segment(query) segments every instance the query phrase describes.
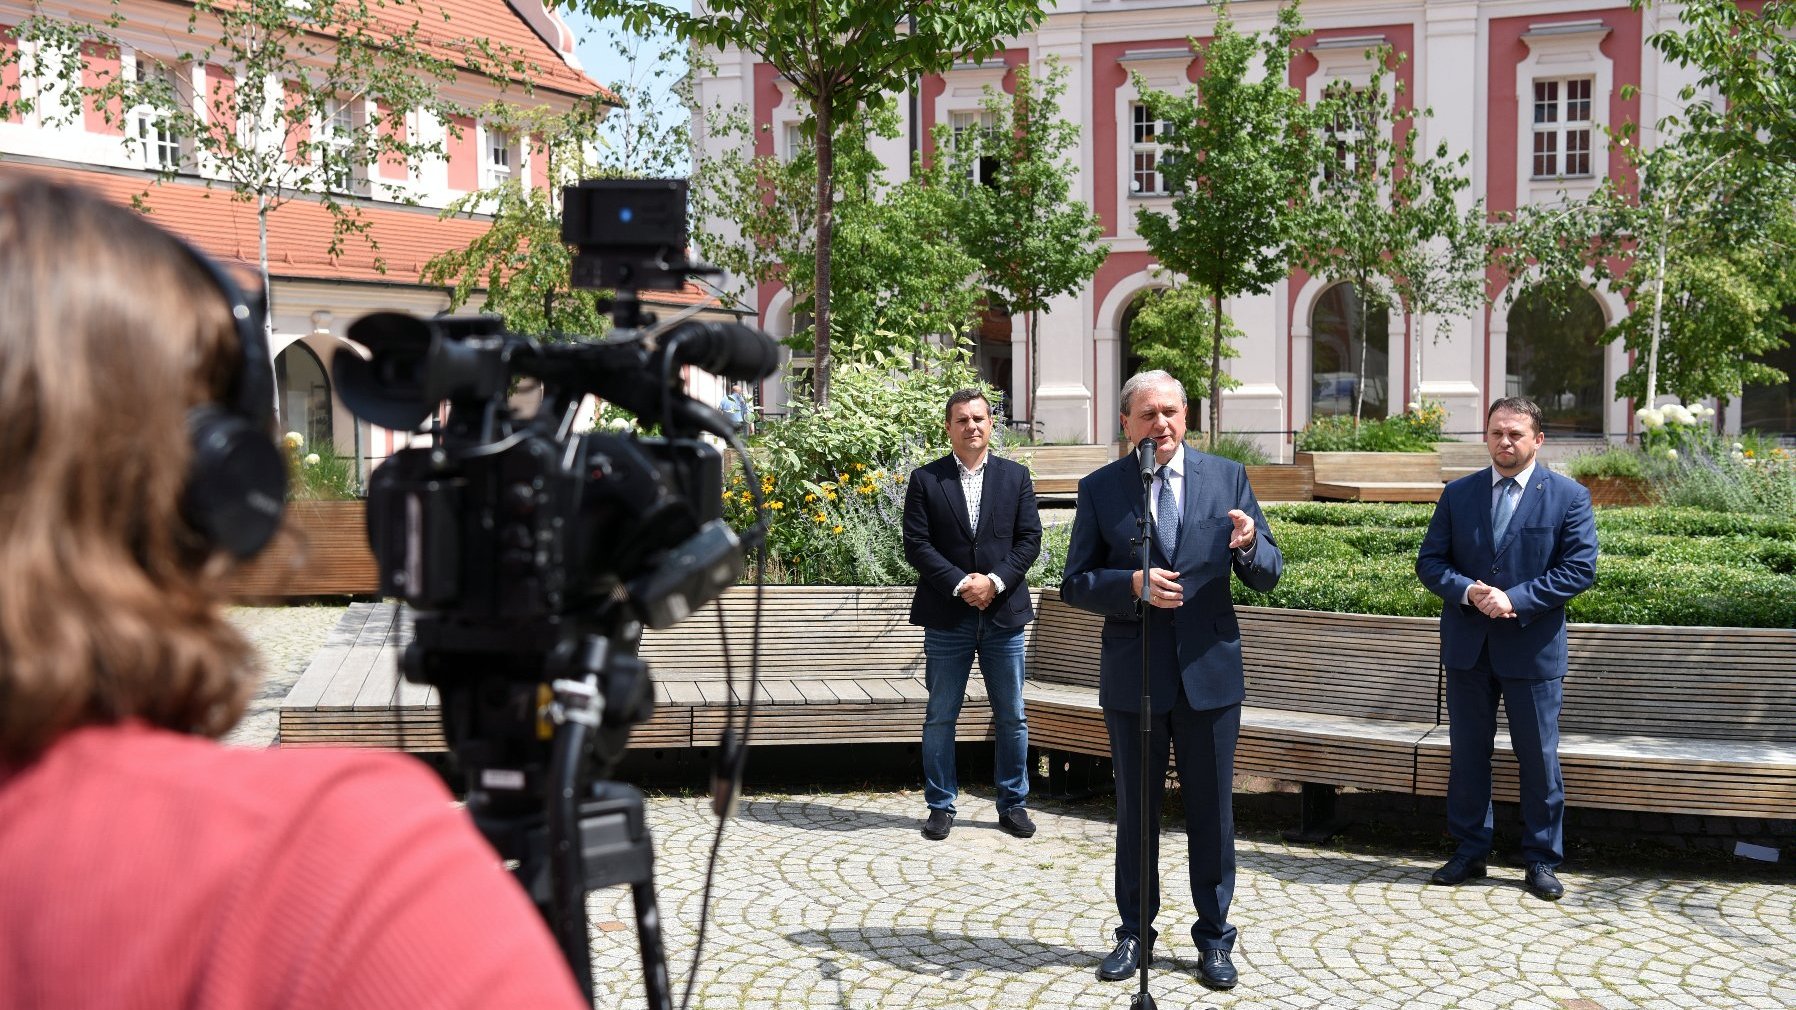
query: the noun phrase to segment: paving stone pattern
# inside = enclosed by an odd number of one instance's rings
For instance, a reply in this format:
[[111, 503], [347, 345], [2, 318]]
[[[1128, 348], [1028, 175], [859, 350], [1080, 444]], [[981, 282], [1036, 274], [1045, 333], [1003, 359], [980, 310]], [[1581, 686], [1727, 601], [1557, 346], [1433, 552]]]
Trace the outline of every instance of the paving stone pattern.
[[[1233, 918], [1240, 931], [1235, 960], [1243, 981], [1232, 993], [1213, 993], [1198, 985], [1182, 833], [1169, 832], [1161, 849], [1166, 894], [1151, 988], [1160, 1007], [1415, 1008], [1582, 1010], [1796, 1007], [1796, 887], [1770, 881], [1672, 880], [1563, 873], [1568, 897], [1553, 905], [1526, 895], [1517, 869], [1493, 865], [1491, 879], [1454, 889], [1425, 886], [1435, 863], [1242, 840]], [[726, 830], [695, 1008], [1126, 1008], [1136, 983], [1096, 980], [1096, 964], [1110, 946], [1112, 826], [1100, 812], [1037, 809], [1038, 835], [1019, 841], [998, 831], [991, 802], [963, 796], [961, 816], [947, 841], [920, 839], [920, 793], [752, 796]], [[715, 824], [703, 798], [651, 798], [648, 817], [656, 840], [658, 888], [678, 1003], [690, 958], [704, 868]], [[643, 1007], [632, 905], [624, 888], [611, 888], [590, 899], [599, 1007]]]
[[347, 608], [343, 606], [317, 605], [296, 607], [238, 607], [229, 609], [228, 617], [254, 644], [260, 661], [261, 678], [254, 697], [239, 724], [222, 739], [224, 743], [242, 746], [266, 746], [278, 742], [279, 705]]

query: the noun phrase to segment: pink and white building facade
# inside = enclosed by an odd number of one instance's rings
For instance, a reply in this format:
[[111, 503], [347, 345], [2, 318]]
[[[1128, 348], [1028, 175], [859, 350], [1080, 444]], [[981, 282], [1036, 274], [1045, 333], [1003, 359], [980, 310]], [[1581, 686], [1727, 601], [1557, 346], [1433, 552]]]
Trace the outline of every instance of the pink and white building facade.
[[[1584, 193], [1623, 168], [1608, 150], [1603, 128], [1638, 122], [1645, 144], [1656, 142], [1652, 125], [1673, 110], [1694, 73], [1666, 64], [1645, 39], [1676, 22], [1678, 3], [1635, 11], [1623, 0], [1309, 0], [1302, 7], [1308, 34], [1290, 68], [1290, 83], [1313, 101], [1332, 80], [1369, 81], [1369, 49], [1385, 44], [1406, 57], [1396, 71], [1408, 103], [1434, 112], [1418, 122], [1418, 149], [1470, 153], [1468, 202], [1481, 198], [1492, 212]], [[1062, 114], [1082, 126], [1075, 193], [1100, 215], [1111, 254], [1092, 280], [1041, 317], [1039, 385], [1032, 403], [1024, 386], [1026, 343], [1021, 319], [979, 328], [979, 360], [991, 382], [1013, 391], [1009, 414], [1034, 419], [1040, 438], [1108, 442], [1118, 435], [1118, 388], [1129, 373], [1128, 321], [1142, 293], [1159, 284], [1152, 255], [1135, 227], [1137, 209], [1170, 207], [1154, 165], [1156, 131], [1135, 91], [1134, 73], [1158, 90], [1184, 90], [1198, 70], [1188, 39], [1207, 40], [1214, 32], [1217, 8], [1184, 0], [1064, 0], [1029, 35], [1010, 40], [998, 56], [924, 79], [912, 103], [925, 156], [935, 124], [975, 125], [986, 88], [1013, 88], [1012, 67], [1056, 61], [1070, 72]], [[1392, 309], [1371, 328], [1367, 400], [1395, 413], [1413, 399], [1440, 400], [1451, 410], [1450, 431], [1478, 431], [1487, 401], [1500, 395], [1531, 395], [1547, 409], [1550, 431], [1617, 438], [1631, 433], [1633, 404], [1613, 396], [1614, 381], [1628, 366], [1625, 348], [1597, 336], [1630, 310], [1622, 297], [1599, 284], [1553, 297], [1573, 299], [1569, 313], [1543, 313], [1525, 277], [1498, 290], [1493, 304], [1467, 318], [1428, 320], [1426, 338], [1400, 309]], [[1290, 459], [1290, 434], [1318, 416], [1348, 409], [1361, 349], [1345, 322], [1357, 297], [1350, 287], [1321, 282], [1294, 268], [1269, 294], [1228, 299], [1223, 308], [1245, 335], [1228, 369], [1241, 385], [1223, 395], [1223, 429], [1251, 432], [1278, 458]], [[739, 51], [725, 51], [700, 87], [701, 108], [739, 103], [752, 112], [762, 153], [784, 154], [805, 111], [770, 67]], [[1727, 426], [1796, 434], [1792, 389], [1752, 388], [1723, 412]], [[764, 284], [745, 298], [775, 334], [792, 327], [789, 293]], [[1279, 5], [1268, 0], [1238, 0], [1229, 10], [1238, 30], [1257, 33], [1272, 28]], [[894, 173], [910, 162], [903, 131], [880, 152]], [[1788, 349], [1769, 360], [1786, 371], [1796, 370]]]

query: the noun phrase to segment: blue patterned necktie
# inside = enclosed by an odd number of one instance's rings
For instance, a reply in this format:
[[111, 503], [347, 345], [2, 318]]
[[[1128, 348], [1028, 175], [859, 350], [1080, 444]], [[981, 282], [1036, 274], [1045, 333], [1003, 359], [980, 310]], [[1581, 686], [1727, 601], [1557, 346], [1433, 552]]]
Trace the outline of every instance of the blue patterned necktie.
[[1160, 484], [1156, 505], [1156, 533], [1165, 555], [1169, 561], [1174, 555], [1179, 535], [1179, 519], [1178, 508], [1169, 482], [1176, 476], [1167, 465], [1162, 465], [1157, 472]]
[[1514, 478], [1505, 476], [1497, 485], [1499, 494], [1493, 518], [1493, 530], [1495, 542], [1502, 543], [1516, 506], [1515, 496], [1510, 492], [1518, 486]]

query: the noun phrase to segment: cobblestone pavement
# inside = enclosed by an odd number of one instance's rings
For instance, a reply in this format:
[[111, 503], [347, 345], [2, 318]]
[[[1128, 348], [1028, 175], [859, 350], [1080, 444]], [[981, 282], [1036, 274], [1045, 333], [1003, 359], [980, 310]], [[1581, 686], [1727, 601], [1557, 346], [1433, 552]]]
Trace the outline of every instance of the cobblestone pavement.
[[[1643, 1010], [1796, 1008], [1796, 886], [1762, 879], [1665, 879], [1622, 871], [1561, 873], [1569, 894], [1557, 905], [1537, 901], [1521, 890], [1519, 869], [1493, 864], [1491, 879], [1453, 889], [1425, 886], [1435, 855], [1379, 856], [1252, 839], [1238, 841], [1239, 879], [1231, 916], [1240, 933], [1235, 959], [1243, 982], [1231, 993], [1212, 993], [1197, 984], [1182, 832], [1174, 830], [1162, 842], [1164, 900], [1152, 986], [1159, 1007]], [[959, 821], [947, 841], [928, 843], [917, 834], [924, 803], [916, 791], [856, 792], [749, 796], [726, 829], [695, 1007], [720, 1010], [1127, 1007], [1136, 983], [1098, 981], [1094, 969], [1110, 945], [1113, 828], [1103, 805], [1034, 804], [1037, 836], [1020, 841], [998, 831], [991, 801], [963, 794]], [[655, 797], [648, 802], [675, 1000], [684, 989], [705, 866], [715, 826], [704, 798]], [[228, 741], [253, 746], [275, 742], [278, 705], [345, 608], [234, 608], [229, 616], [257, 644], [265, 674], [256, 701]], [[596, 892], [590, 900], [600, 1007], [643, 1007], [632, 905], [622, 887]]]
[[[1517, 869], [1493, 865], [1491, 879], [1453, 889], [1425, 885], [1436, 860], [1376, 856], [1245, 839], [1238, 843], [1239, 879], [1231, 917], [1241, 933], [1234, 957], [1243, 982], [1231, 993], [1213, 993], [1198, 985], [1182, 831], [1162, 843], [1165, 901], [1151, 987], [1159, 1007], [1325, 1007], [1586, 1010], [1796, 1007], [1796, 887], [1768, 881], [1680, 880], [1563, 872], [1568, 896], [1554, 905], [1526, 895]], [[955, 831], [942, 843], [920, 839], [920, 793], [751, 796], [726, 830], [695, 1008], [1126, 1008], [1137, 983], [1096, 980], [1096, 964], [1110, 946], [1112, 826], [1100, 808], [1036, 808], [1037, 836], [1019, 841], [997, 830], [991, 802], [963, 796]], [[678, 1004], [690, 958], [704, 868], [715, 824], [704, 798], [651, 798], [659, 892]], [[590, 898], [600, 1007], [643, 1007], [632, 906], [624, 888], [610, 888]]]
[[244, 746], [266, 746], [278, 741], [278, 707], [347, 607], [316, 605], [295, 607], [235, 607], [228, 611], [229, 618], [254, 644], [261, 662], [261, 676], [256, 693], [240, 722], [223, 740], [229, 744]]

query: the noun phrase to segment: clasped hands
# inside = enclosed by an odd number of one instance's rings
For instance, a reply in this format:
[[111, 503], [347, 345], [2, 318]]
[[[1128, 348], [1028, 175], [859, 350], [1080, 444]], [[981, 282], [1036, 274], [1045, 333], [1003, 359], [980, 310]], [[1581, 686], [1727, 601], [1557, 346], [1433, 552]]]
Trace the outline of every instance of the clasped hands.
[[1491, 618], [1516, 618], [1517, 614], [1508, 596], [1503, 590], [1486, 584], [1481, 581], [1476, 581], [1468, 589], [1467, 602], [1474, 606], [1482, 613]]
[[996, 595], [996, 586], [987, 575], [980, 573], [972, 573], [967, 576], [959, 588], [958, 594], [965, 602], [979, 610], [984, 610], [992, 603]]
[[[1183, 602], [1183, 590], [1178, 580], [1180, 573], [1153, 567], [1148, 573], [1150, 577], [1144, 593], [1142, 582], [1142, 571], [1133, 572], [1132, 588], [1136, 596], [1150, 605], [1166, 609], [1178, 608]], [[1254, 543], [1256, 532], [1255, 521], [1242, 510], [1236, 509], [1227, 513], [1233, 524], [1229, 545], [1230, 550], [1242, 549]]]

